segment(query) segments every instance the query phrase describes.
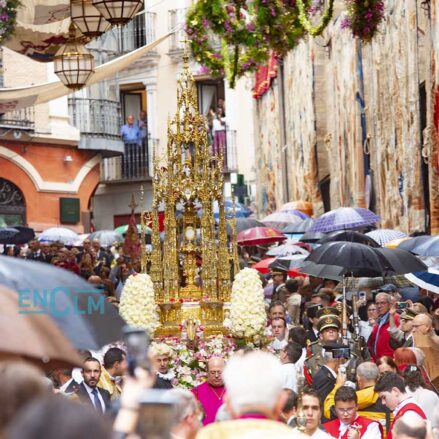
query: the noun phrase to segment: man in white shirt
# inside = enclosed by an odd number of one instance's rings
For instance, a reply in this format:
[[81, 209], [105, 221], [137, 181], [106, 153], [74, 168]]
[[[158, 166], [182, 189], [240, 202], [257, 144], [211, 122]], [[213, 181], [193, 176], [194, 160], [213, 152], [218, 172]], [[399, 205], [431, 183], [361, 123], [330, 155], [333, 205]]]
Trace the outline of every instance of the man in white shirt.
[[281, 317], [278, 317], [272, 320], [271, 329], [272, 333], [275, 338], [271, 343], [271, 347], [276, 350], [280, 350], [284, 348], [288, 343], [286, 336], [286, 332], [287, 328], [285, 319]]
[[296, 378], [297, 372], [295, 363], [300, 359], [302, 353], [302, 349], [300, 345], [292, 342], [287, 344], [282, 350], [280, 354], [280, 360], [282, 364], [283, 384], [283, 389], [290, 389], [297, 393], [297, 382]]
[[335, 405], [335, 411], [337, 415], [337, 419], [327, 422], [323, 426], [328, 434], [337, 439], [343, 439], [347, 438], [352, 439], [382, 439], [383, 435], [382, 426], [377, 422], [357, 414], [358, 406], [357, 396], [355, 390], [350, 387], [342, 386], [336, 392], [334, 397]]
[[98, 360], [92, 357], [90, 357], [85, 359], [82, 371], [84, 381], [80, 385], [77, 393], [80, 400], [85, 403], [90, 404], [95, 408], [98, 413], [103, 414], [109, 407], [111, 398], [109, 392], [103, 389], [97, 387], [101, 373], [101, 366]]
[[[303, 425], [305, 435], [314, 439], [332, 439], [332, 437], [320, 429], [320, 423], [322, 412], [321, 401], [318, 393], [312, 389], [302, 392], [302, 400], [298, 407], [296, 422], [299, 426]], [[296, 428], [292, 431], [298, 433], [300, 429]]]

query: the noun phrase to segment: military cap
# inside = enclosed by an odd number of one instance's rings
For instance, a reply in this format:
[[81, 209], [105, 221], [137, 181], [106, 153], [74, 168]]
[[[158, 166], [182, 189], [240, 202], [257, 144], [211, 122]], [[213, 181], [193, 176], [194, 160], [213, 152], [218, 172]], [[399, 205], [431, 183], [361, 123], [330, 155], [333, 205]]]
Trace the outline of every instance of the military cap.
[[340, 319], [337, 316], [333, 315], [325, 315], [327, 316], [322, 316], [319, 320], [317, 324], [317, 328], [319, 332], [321, 332], [329, 328], [335, 328], [340, 331], [341, 325]]
[[324, 316], [333, 316], [340, 317], [340, 311], [335, 307], [323, 307], [317, 311], [316, 317], [320, 318]]
[[282, 271], [278, 268], [274, 268], [276, 269], [270, 269], [270, 272], [271, 276], [280, 275], [284, 276], [285, 275], [288, 273], [286, 271]]
[[414, 309], [407, 308], [401, 313], [400, 318], [406, 320], [413, 320], [419, 313], [414, 310]]

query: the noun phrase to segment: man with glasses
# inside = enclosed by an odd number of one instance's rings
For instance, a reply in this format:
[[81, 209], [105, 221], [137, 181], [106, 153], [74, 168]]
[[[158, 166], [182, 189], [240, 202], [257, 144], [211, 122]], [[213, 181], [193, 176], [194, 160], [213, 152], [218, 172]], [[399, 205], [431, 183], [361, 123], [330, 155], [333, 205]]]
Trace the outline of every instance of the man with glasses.
[[[375, 299], [375, 304], [377, 309], [378, 317], [377, 321], [374, 326], [368, 342], [368, 347], [372, 357], [372, 360], [375, 361], [382, 356], [388, 356], [393, 357], [394, 351], [390, 344], [390, 335], [388, 330], [390, 326], [389, 319], [389, 313], [392, 301], [392, 295], [385, 293], [378, 293]], [[399, 325], [399, 315], [395, 314], [394, 318], [396, 327]]]
[[333, 437], [339, 439], [379, 439], [383, 437], [383, 433], [381, 425], [377, 422], [362, 416], [359, 416], [357, 412], [358, 408], [356, 391], [351, 388], [346, 386], [342, 386], [336, 391], [334, 399], [335, 401], [335, 411], [337, 415], [337, 419], [328, 422], [323, 425], [324, 429]]
[[222, 375], [225, 365], [224, 359], [220, 357], [213, 357], [208, 361], [207, 368], [208, 376], [207, 381], [192, 389], [193, 394], [203, 407], [205, 413], [205, 417], [203, 421], [204, 426], [214, 422], [217, 413], [224, 401], [225, 388]]

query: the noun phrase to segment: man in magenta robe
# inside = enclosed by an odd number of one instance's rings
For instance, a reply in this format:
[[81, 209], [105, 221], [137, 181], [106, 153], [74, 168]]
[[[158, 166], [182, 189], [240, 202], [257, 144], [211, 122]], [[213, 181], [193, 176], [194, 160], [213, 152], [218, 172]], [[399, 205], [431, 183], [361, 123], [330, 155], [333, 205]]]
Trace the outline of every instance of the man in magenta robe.
[[222, 374], [225, 364], [224, 358], [219, 357], [212, 357], [207, 363], [208, 378], [206, 382], [192, 389], [192, 392], [203, 407], [205, 413], [205, 417], [203, 421], [203, 425], [207, 425], [214, 422], [218, 410], [223, 403], [225, 389], [223, 381]]

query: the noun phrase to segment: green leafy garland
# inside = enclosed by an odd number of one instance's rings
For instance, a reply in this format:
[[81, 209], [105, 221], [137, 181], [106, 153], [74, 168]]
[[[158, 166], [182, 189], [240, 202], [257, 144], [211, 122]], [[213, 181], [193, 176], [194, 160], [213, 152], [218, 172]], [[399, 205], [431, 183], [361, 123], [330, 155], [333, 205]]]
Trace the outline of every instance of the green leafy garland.
[[305, 5], [304, 0], [296, 0], [299, 13], [299, 19], [300, 23], [305, 30], [314, 37], [320, 35], [324, 30], [327, 26], [333, 15], [334, 0], [329, 0], [329, 3], [322, 17], [321, 22], [317, 26], [313, 26], [310, 21], [307, 14], [307, 5]]
[[10, 38], [14, 31], [16, 23], [17, 10], [21, 5], [20, 0], [0, 0], [0, 44], [2, 44], [9, 38]]

